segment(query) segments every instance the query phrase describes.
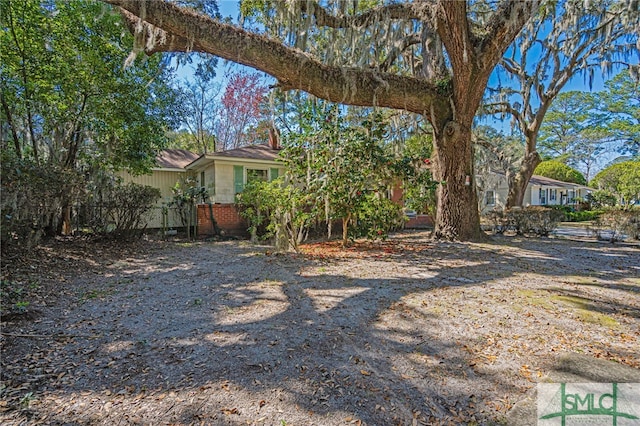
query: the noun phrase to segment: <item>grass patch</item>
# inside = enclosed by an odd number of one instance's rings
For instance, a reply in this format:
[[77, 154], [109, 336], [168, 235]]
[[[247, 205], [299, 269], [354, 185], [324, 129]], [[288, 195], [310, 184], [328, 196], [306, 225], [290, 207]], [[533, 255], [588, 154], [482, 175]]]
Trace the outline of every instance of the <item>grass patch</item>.
[[576, 313], [579, 319], [584, 322], [601, 325], [605, 327], [613, 329], [618, 327], [619, 323], [612, 317], [602, 313], [594, 311], [594, 307], [590, 301], [591, 300], [576, 296], [554, 295], [552, 299], [562, 304], [576, 309]]
[[549, 296], [547, 291], [536, 290], [526, 289], [516, 290], [517, 297], [518, 296], [526, 301], [526, 303], [532, 306], [536, 306], [551, 310], [554, 310], [554, 306], [549, 302]]

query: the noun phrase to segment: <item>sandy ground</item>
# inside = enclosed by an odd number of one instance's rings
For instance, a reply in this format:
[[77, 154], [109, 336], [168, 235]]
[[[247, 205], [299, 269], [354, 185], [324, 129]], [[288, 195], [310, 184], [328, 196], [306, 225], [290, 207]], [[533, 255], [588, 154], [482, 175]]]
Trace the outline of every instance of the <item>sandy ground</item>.
[[235, 241], [191, 243], [148, 241], [125, 247], [60, 243], [39, 249], [33, 260], [5, 273], [5, 279], [31, 280], [38, 293], [26, 315], [6, 315], [2, 324], [2, 382], [0, 386], [0, 422], [4, 425], [35, 424], [71, 425], [188, 424], [229, 425], [376, 425], [503, 424], [506, 412], [540, 380], [544, 380], [556, 354], [571, 351], [640, 368], [640, 251], [639, 246], [553, 239], [498, 237], [487, 243], [431, 243], [427, 233], [404, 233], [393, 236], [387, 243], [360, 243], [347, 250], [334, 243], [307, 244], [304, 255], [273, 255], [268, 247]]

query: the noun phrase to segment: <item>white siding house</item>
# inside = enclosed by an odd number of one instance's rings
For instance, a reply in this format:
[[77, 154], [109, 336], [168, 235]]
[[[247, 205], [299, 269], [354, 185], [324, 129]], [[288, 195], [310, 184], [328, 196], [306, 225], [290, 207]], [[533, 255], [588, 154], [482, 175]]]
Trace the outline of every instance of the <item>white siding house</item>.
[[[575, 206], [589, 194], [595, 190], [586, 186], [557, 180], [537, 175], [533, 175], [530, 180], [526, 189], [523, 201], [523, 206], [535, 206], [564, 205]], [[494, 209], [502, 209], [506, 204], [508, 192], [508, 184], [504, 175], [498, 175], [498, 179], [492, 179], [493, 184], [487, 184], [479, 194], [480, 209], [483, 213]]]
[[[214, 215], [221, 229], [226, 227], [229, 232], [239, 234], [246, 231], [246, 225], [238, 215], [235, 206], [235, 195], [243, 190], [244, 186], [253, 179], [272, 180], [284, 173], [284, 167], [277, 159], [280, 148], [269, 145], [250, 145], [236, 149], [200, 155], [185, 150], [171, 149], [163, 150], [157, 157], [157, 165], [149, 175], [134, 176], [126, 172], [119, 173], [125, 183], [130, 182], [151, 186], [160, 189], [162, 197], [147, 223], [147, 228], [163, 228], [162, 207], [168, 205], [173, 197], [172, 188], [183, 179], [189, 176], [196, 178], [199, 186], [206, 188], [211, 206], [205, 205], [204, 212], [213, 212], [204, 216], [204, 220]], [[182, 227], [178, 216], [169, 209], [167, 226], [171, 228]], [[209, 225], [199, 218], [199, 226], [204, 229]]]

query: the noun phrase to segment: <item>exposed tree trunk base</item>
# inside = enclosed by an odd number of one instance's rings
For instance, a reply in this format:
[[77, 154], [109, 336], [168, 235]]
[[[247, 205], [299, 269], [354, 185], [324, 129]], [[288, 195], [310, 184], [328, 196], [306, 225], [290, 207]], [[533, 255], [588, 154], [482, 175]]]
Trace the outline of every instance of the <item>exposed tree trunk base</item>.
[[71, 217], [71, 207], [72, 206], [68, 205], [63, 208], [63, 214], [62, 227], [61, 234], [66, 236], [71, 235], [72, 235], [73, 231], [72, 232]]
[[455, 227], [441, 227], [433, 231], [432, 239], [435, 241], [469, 241], [478, 243], [485, 242], [490, 240], [489, 236], [478, 226], [478, 230], [470, 233], [460, 234], [459, 228]]
[[441, 134], [434, 137], [434, 148], [435, 166], [433, 170], [434, 177], [439, 183], [437, 193], [437, 207], [436, 224], [433, 234], [434, 239], [441, 240], [484, 241], [486, 236], [480, 228], [478, 205], [473, 167], [473, 160], [470, 128], [454, 121], [449, 121]]

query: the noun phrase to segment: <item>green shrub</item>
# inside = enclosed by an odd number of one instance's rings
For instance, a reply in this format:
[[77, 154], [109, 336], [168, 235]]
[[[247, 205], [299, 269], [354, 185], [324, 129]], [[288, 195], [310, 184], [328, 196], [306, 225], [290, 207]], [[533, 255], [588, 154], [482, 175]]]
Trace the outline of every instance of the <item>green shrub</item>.
[[531, 206], [523, 209], [513, 209], [508, 212], [512, 217], [515, 224], [516, 232], [521, 235], [532, 234], [539, 236], [547, 236], [557, 227], [559, 223], [565, 219], [565, 214], [560, 211], [546, 207], [538, 206]]
[[492, 226], [494, 233], [503, 233], [507, 231], [514, 231], [520, 235], [527, 235], [531, 234], [539, 236], [547, 236], [555, 229], [561, 221], [565, 219], [565, 214], [562, 210], [547, 207], [537, 206], [530, 206], [525, 208], [515, 208], [503, 211], [495, 210], [488, 213], [485, 217]]
[[17, 250], [27, 250], [38, 244], [45, 235], [55, 235], [62, 220], [62, 210], [65, 205], [71, 204], [81, 196], [83, 185], [83, 177], [76, 171], [51, 165], [41, 165], [29, 160], [15, 158], [5, 151], [2, 155], [2, 178], [0, 195], [1, 225], [1, 234], [2, 253], [7, 253]]
[[159, 189], [146, 185], [142, 185], [134, 183], [129, 183], [119, 187], [114, 191], [113, 198], [113, 206], [111, 214], [113, 218], [115, 227], [112, 233], [118, 236], [127, 236], [142, 232], [146, 226], [145, 222], [148, 215], [157, 201], [162, 197]]
[[597, 219], [603, 211], [601, 210], [577, 210], [571, 206], [561, 205], [554, 205], [549, 207], [555, 210], [562, 212], [565, 216], [565, 220], [569, 222], [578, 222], [591, 221]]
[[626, 238], [640, 240], [640, 208], [635, 208], [630, 210], [611, 209], [604, 212], [594, 221], [593, 225], [590, 229], [593, 234], [599, 239], [605, 239], [612, 242], [624, 240]]
[[[254, 241], [269, 239], [273, 239], [277, 250], [285, 250], [292, 249], [298, 252], [298, 246], [306, 237], [313, 222], [321, 219], [324, 212], [315, 211], [312, 195], [293, 185], [285, 185], [282, 178], [271, 182], [256, 181], [246, 185], [243, 191], [237, 195], [236, 201], [240, 209], [240, 215], [248, 221], [250, 232]], [[349, 238], [365, 237], [374, 240], [387, 238], [389, 232], [400, 227], [404, 221], [402, 207], [376, 192], [372, 191], [361, 195], [355, 206], [350, 221], [354, 224], [348, 228]]]
[[582, 211], [574, 211], [568, 212], [566, 216], [566, 220], [570, 222], [577, 222], [592, 221], [597, 219], [604, 212], [601, 210], [584, 210]]
[[365, 237], [370, 240], [387, 239], [389, 232], [401, 227], [405, 221], [402, 206], [377, 193], [372, 192], [365, 195], [363, 200], [355, 214], [355, 226], [350, 228], [350, 235], [352, 238]]
[[248, 221], [252, 241], [273, 238], [277, 251], [285, 251], [292, 249], [298, 253], [300, 243], [306, 238], [310, 224], [313, 220], [314, 216], [310, 201], [310, 195], [294, 185], [285, 185], [282, 177], [270, 182], [254, 181], [246, 185], [243, 191], [236, 196], [236, 201], [240, 209], [240, 215]]
[[590, 204], [592, 208], [596, 208], [598, 209], [606, 207], [614, 207], [617, 203], [617, 198], [614, 194], [609, 191], [605, 190], [598, 190], [586, 195], [586, 201]]
[[155, 204], [161, 197], [160, 189], [134, 183], [122, 184], [119, 180], [112, 178], [112, 186], [92, 194], [93, 202], [85, 206], [85, 222], [95, 234], [108, 235], [119, 238], [126, 238], [139, 237], [144, 231], [148, 217]]
[[499, 209], [494, 209], [484, 214], [484, 219], [491, 227], [493, 233], [498, 234], [502, 234], [507, 231], [514, 230], [514, 225], [512, 222], [510, 217], [505, 210]]

